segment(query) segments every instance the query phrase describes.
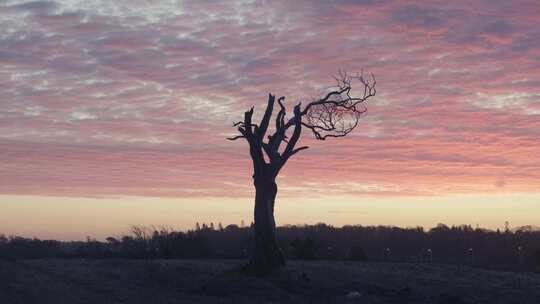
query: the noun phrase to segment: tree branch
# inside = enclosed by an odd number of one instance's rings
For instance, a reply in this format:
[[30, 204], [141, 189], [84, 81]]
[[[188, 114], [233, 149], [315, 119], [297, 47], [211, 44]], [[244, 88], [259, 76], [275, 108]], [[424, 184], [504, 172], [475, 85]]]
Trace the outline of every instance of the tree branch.
[[[277, 100], [279, 111], [275, 118], [275, 133], [267, 136], [268, 140], [264, 142], [265, 136], [268, 130], [275, 103], [275, 95], [269, 94], [267, 106], [259, 125], [252, 122], [254, 108], [252, 107], [244, 113], [244, 120], [233, 124], [238, 130], [240, 134], [226, 139], [233, 140], [244, 138], [248, 141], [250, 148], [250, 153], [256, 172], [269, 170], [276, 175], [289, 158], [299, 152], [308, 148], [306, 145], [296, 149], [295, 147], [300, 137], [303, 126], [311, 131], [317, 140], [324, 140], [329, 137], [344, 137], [354, 130], [358, 125], [361, 116], [367, 112], [365, 102], [376, 94], [376, 80], [372, 74], [370, 79], [364, 78], [363, 74], [351, 76], [340, 70], [336, 80], [336, 85], [321, 97], [307, 104], [302, 111], [300, 103], [293, 107], [293, 116], [286, 121], [286, 108], [284, 104], [285, 97], [281, 97]], [[363, 87], [359, 90], [361, 94], [356, 96], [352, 89], [354, 80], [360, 82]], [[282, 142], [286, 143], [285, 149], [280, 154], [279, 149]], [[289, 128], [294, 126], [290, 140], [287, 136]], [[268, 164], [265, 159], [264, 154], [267, 154]]]
[[300, 109], [301, 105], [301, 103], [300, 103], [294, 107], [294, 118], [295, 120], [294, 125], [295, 127], [292, 135], [290, 140], [287, 145], [283, 153], [283, 157], [284, 159], [288, 159], [297, 142], [299, 138], [301, 133], [302, 123], [302, 114]]
[[301, 147], [300, 147], [296, 149], [295, 149], [292, 151], [291, 152], [289, 156], [290, 157], [301, 151], [310, 148], [307, 146], [303, 146]]
[[[246, 133], [246, 137], [249, 137], [253, 135], [253, 131], [252, 128], [253, 124], [251, 122], [252, 117], [254, 109], [254, 107], [251, 107], [251, 109], [245, 112], [244, 115], [244, 125]], [[255, 128], [257, 128], [256, 125]]]
[[268, 103], [263, 117], [260, 124], [260, 127], [258, 128], [257, 137], [261, 140], [263, 139], [268, 127], [272, 113], [274, 105], [275, 100], [275, 96], [271, 94], [269, 94], [268, 99]]
[[[334, 89], [321, 98], [310, 103], [305, 107], [301, 114], [306, 117], [302, 125], [311, 130], [317, 140], [324, 140], [329, 137], [343, 137], [350, 133], [358, 124], [361, 116], [367, 112], [367, 108], [362, 104], [376, 94], [376, 81], [374, 75], [371, 75], [371, 80], [367, 80], [362, 74], [357, 76], [349, 76], [345, 72], [339, 71], [339, 77], [335, 77], [337, 83]], [[354, 95], [352, 92], [352, 82], [356, 80], [360, 82], [363, 87], [363, 95]]]
[[242, 135], [238, 135], [233, 137], [228, 137], [225, 139], [233, 141], [241, 138], [245, 138], [246, 137]]

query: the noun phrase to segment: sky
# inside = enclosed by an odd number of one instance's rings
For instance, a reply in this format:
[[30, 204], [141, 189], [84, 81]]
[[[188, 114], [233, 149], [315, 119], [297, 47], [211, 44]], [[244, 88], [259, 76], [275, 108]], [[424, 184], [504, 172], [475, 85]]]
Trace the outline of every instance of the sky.
[[507, 219], [513, 225], [540, 224], [540, 45], [540, 4], [537, 0], [415, 1], [383, 0], [297, 1], [159, 1], [148, 0], [82, 1], [0, 1], [0, 233], [79, 240], [87, 235], [100, 237], [125, 231], [133, 224], [161, 224], [188, 229], [197, 221], [235, 223], [251, 221], [253, 193], [251, 167], [246, 142], [224, 140], [236, 132], [232, 126], [250, 106], [255, 106], [255, 117], [260, 119], [269, 93], [287, 97], [286, 106], [315, 99], [334, 83], [333, 77], [341, 68], [351, 73], [374, 73], [378, 90], [356, 130], [344, 138], [316, 141], [305, 131], [300, 143], [311, 146], [289, 161], [278, 179], [277, 223], [286, 224], [326, 222], [332, 224], [434, 225], [442, 220], [449, 224], [477, 224], [491, 228], [502, 227]]

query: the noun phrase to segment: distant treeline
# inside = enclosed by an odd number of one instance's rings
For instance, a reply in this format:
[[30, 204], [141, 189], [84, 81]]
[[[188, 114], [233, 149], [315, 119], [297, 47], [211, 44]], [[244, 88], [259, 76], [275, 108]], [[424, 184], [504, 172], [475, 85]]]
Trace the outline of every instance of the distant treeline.
[[[339, 228], [324, 224], [285, 226], [278, 228], [279, 243], [285, 255], [290, 259], [314, 259], [337, 260], [449, 263], [467, 264], [491, 268], [514, 270], [540, 271], [540, 232], [526, 227], [515, 231], [494, 231], [476, 228], [466, 225], [449, 227], [443, 224], [426, 231], [422, 228], [403, 228], [383, 226], [346, 226]], [[240, 227], [236, 225], [220, 226], [197, 224], [195, 229], [184, 232], [165, 227], [132, 227], [131, 234], [118, 238], [110, 237], [104, 242], [89, 238], [84, 242], [66, 242], [51, 240], [42, 240], [0, 235], [0, 258], [9, 259], [38, 258], [118, 258], [169, 259], [173, 258], [200, 259], [212, 258], [217, 259], [243, 259], [249, 255], [252, 233], [250, 227]]]

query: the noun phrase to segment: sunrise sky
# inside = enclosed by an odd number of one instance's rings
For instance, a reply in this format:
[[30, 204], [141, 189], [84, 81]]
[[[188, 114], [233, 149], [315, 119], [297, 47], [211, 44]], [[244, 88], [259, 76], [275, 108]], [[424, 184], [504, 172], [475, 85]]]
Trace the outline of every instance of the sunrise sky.
[[126, 232], [130, 224], [167, 225], [187, 230], [197, 222], [251, 223], [253, 188], [246, 142], [224, 140], [236, 132], [232, 126], [250, 106], [255, 105], [255, 117], [261, 117], [269, 92], [286, 97], [288, 106], [321, 95], [339, 69], [376, 74], [378, 95], [368, 103], [369, 111], [357, 129], [345, 138], [316, 142], [305, 131], [301, 142], [312, 147], [290, 160], [280, 176], [276, 215], [278, 224], [292, 224], [324, 222], [332, 224], [375, 224], [430, 227], [439, 222], [477, 225], [492, 228], [502, 227], [507, 219], [511, 225], [540, 224], [540, 2], [536, 0], [418, 1], [367, 0], [317, 1], [156, 1], [148, 0], [82, 1], [0, 1], [0, 233], [63, 239], [83, 239], [88, 235], [101, 238]]

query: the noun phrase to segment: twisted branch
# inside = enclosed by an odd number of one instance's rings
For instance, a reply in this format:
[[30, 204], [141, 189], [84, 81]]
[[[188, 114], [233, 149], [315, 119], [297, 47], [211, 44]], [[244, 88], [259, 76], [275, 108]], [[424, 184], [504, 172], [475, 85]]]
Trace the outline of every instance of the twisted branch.
[[[293, 116], [286, 122], [286, 108], [284, 104], [285, 97], [281, 97], [277, 100], [279, 111], [275, 118], [275, 130], [271, 135], [267, 135], [267, 141], [265, 142], [265, 136], [268, 130], [275, 102], [275, 96], [271, 94], [268, 95], [267, 107], [259, 125], [252, 123], [253, 107], [244, 113], [244, 120], [233, 124], [239, 131], [241, 135], [226, 138], [229, 140], [246, 139], [250, 146], [250, 153], [256, 170], [268, 170], [276, 176], [279, 171], [290, 157], [303, 150], [307, 149], [307, 146], [295, 148], [301, 134], [302, 127], [309, 128], [317, 140], [324, 140], [329, 137], [343, 137], [350, 133], [358, 126], [361, 116], [367, 112], [365, 102], [376, 94], [376, 81], [373, 73], [370, 80], [361, 75], [351, 76], [340, 70], [336, 78], [336, 84], [322, 98], [309, 102], [302, 111], [300, 102], [293, 108]], [[352, 82], [359, 82], [363, 87], [363, 93], [357, 96], [353, 92]], [[287, 132], [293, 126], [292, 134], [289, 140]], [[285, 148], [280, 152], [281, 142], [286, 142]], [[269, 160], [268, 164], [264, 159], [263, 150]]]

